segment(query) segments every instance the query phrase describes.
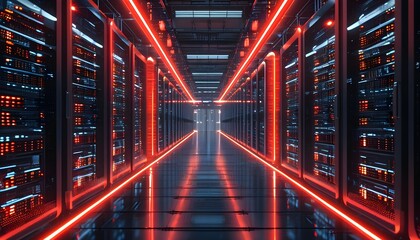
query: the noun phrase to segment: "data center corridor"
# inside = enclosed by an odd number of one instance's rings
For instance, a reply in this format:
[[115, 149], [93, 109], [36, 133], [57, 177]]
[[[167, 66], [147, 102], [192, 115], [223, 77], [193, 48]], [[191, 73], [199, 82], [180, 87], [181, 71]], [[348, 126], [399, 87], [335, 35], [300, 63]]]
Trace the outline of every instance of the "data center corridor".
[[87, 215], [81, 222], [66, 230], [59, 238], [66, 239], [232, 239], [361, 239], [354, 230], [323, 208], [315, 201], [295, 188], [286, 180], [254, 159], [216, 131], [202, 131], [197, 133], [176, 150], [140, 176], [121, 192], [112, 197], [104, 204]]
[[420, 239], [420, 114], [420, 0], [58, 0], [0, 0], [0, 239], [158, 239], [241, 239]]

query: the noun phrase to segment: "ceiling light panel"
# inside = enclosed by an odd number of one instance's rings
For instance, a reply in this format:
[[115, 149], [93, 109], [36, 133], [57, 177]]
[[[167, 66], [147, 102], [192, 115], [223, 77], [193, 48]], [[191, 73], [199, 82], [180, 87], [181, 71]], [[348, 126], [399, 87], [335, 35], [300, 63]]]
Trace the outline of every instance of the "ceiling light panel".
[[198, 86], [197, 89], [218, 89], [218, 87], [208, 86]]
[[188, 60], [227, 60], [229, 56], [230, 55], [204, 55], [206, 54], [200, 55], [188, 54], [187, 57]]
[[195, 81], [196, 84], [220, 84], [220, 81]]
[[222, 76], [223, 74], [224, 73], [218, 72], [209, 73], [197, 72], [193, 72], [192, 75], [195, 76]]
[[175, 13], [175, 17], [178, 18], [242, 18], [242, 11], [240, 10], [227, 10], [229, 11], [223, 10], [176, 10]]

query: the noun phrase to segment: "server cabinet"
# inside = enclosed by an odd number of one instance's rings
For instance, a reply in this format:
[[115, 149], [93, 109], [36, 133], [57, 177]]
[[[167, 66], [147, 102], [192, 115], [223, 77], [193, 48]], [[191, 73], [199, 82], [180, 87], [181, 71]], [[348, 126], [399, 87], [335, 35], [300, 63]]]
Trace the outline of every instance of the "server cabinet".
[[252, 132], [251, 130], [252, 141], [251, 148], [256, 149], [257, 149], [258, 133], [258, 113], [257, 104], [258, 100], [257, 75], [254, 73], [251, 77], [251, 88], [252, 94], [251, 99], [252, 105], [251, 109], [252, 121]]
[[127, 94], [131, 88], [131, 81], [129, 73], [130, 66], [129, 62], [130, 56], [130, 43], [124, 35], [117, 27], [113, 21], [110, 22], [111, 46], [112, 57], [111, 100], [111, 126], [110, 130], [112, 134], [111, 141], [112, 152], [111, 157], [111, 167], [110, 172], [111, 176], [111, 183], [117, 179], [122, 175], [130, 171], [132, 159], [127, 157], [131, 151], [131, 145], [127, 140], [129, 134], [128, 129], [129, 118], [127, 116], [132, 114], [129, 108], [129, 103], [131, 100], [131, 96]]
[[168, 100], [169, 94], [168, 96], [169, 90], [169, 85], [168, 81], [165, 81], [161, 84], [163, 84], [162, 89], [162, 96], [159, 97], [161, 97], [162, 105], [162, 115], [163, 119], [162, 120], [162, 149], [165, 149], [168, 145], [168, 139], [167, 125], [170, 120], [169, 121], [168, 106]]
[[266, 113], [265, 115], [266, 109], [266, 63], [264, 62], [258, 67], [256, 77], [257, 77], [257, 81], [258, 91], [257, 89], [258, 97], [257, 104], [258, 124], [258, 144], [256, 149], [263, 155], [267, 154], [266, 153]]
[[336, 9], [334, 1], [328, 1], [315, 14], [307, 23], [303, 35], [304, 54], [303, 63], [303, 82], [304, 102], [302, 107], [304, 112], [304, 155], [303, 153], [304, 165], [303, 176], [309, 183], [313, 184], [336, 198], [339, 196], [339, 185], [338, 136], [339, 132], [338, 123], [336, 115], [337, 107], [337, 98], [339, 87], [336, 72], [336, 61], [338, 54], [336, 44], [336, 30], [340, 24], [336, 24]]
[[56, 150], [60, 147], [57, 143], [57, 118], [55, 114], [59, 108], [56, 104], [58, 83], [56, 70], [57, 62], [56, 48], [57, 44], [56, 37], [57, 20], [55, 16], [57, 7], [56, 1], [23, 1], [5, 0], [0, 2], [0, 47], [1, 51], [0, 74], [1, 78], [0, 85], [0, 211], [0, 234], [6, 238], [23, 230], [18, 227], [38, 223], [47, 216], [55, 216], [61, 206], [60, 201], [61, 188], [57, 173], [57, 167], [60, 163]]
[[133, 139], [132, 144], [133, 153], [132, 162], [132, 169], [134, 170], [139, 166], [146, 161], [143, 137], [145, 127], [144, 125], [146, 124], [144, 119], [145, 111], [145, 107], [144, 88], [146, 73], [145, 61], [145, 57], [134, 47], [132, 47], [132, 64], [131, 62], [132, 86], [133, 97], [132, 104], [132, 128]]
[[410, 161], [409, 170], [410, 171], [408, 196], [409, 202], [409, 208], [408, 212], [409, 218], [409, 232], [411, 239], [420, 238], [420, 156], [420, 131], [420, 51], [420, 18], [416, 15], [420, 10], [420, 5], [419, 1], [413, 0], [409, 4], [409, 12], [408, 16], [409, 22], [408, 28], [409, 54], [408, 70], [409, 74], [409, 99], [408, 103], [409, 109], [409, 157]]
[[[66, 82], [66, 91], [69, 95], [66, 100], [67, 138], [67, 149], [64, 150], [66, 158], [66, 206], [71, 209], [86, 197], [86, 194], [91, 194], [105, 187], [106, 183], [105, 164], [105, 144], [104, 140], [105, 123], [104, 118], [106, 77], [105, 72], [105, 54], [104, 50], [105, 40], [105, 18], [94, 5], [83, 1], [67, 2], [66, 10], [70, 17], [65, 25], [67, 34], [67, 51], [64, 55], [67, 59], [65, 67], [68, 78]], [[73, 5], [74, 11], [69, 7]]]
[[241, 120], [240, 124], [241, 130], [241, 141], [244, 143], [246, 143], [246, 126], [247, 128], [246, 121], [247, 116], [246, 109], [247, 106], [246, 101], [246, 83], [242, 85], [240, 90], [241, 94], [241, 108], [240, 112], [241, 116]]
[[280, 88], [281, 96], [280, 107], [281, 111], [280, 116], [282, 125], [280, 129], [284, 129], [279, 134], [282, 140], [281, 143], [282, 145], [280, 149], [281, 153], [281, 165], [286, 168], [296, 173], [301, 177], [302, 165], [302, 138], [300, 129], [302, 128], [301, 117], [302, 114], [300, 106], [302, 101], [301, 82], [301, 65], [302, 60], [301, 53], [301, 32], [298, 30], [282, 48], [280, 54]]
[[164, 146], [164, 131], [163, 127], [164, 121], [164, 97], [163, 99], [164, 83], [166, 78], [163, 74], [161, 70], [158, 70], [158, 96], [157, 103], [158, 111], [157, 120], [158, 122], [157, 127], [158, 127], [157, 131], [158, 137], [157, 136], [158, 142], [158, 147], [157, 152], [161, 152], [163, 150]]
[[251, 81], [249, 77], [248, 77], [246, 81], [245, 90], [246, 88], [246, 127], [247, 125], [246, 134], [246, 141], [245, 143], [249, 146], [253, 145], [252, 144], [252, 90]]
[[399, 86], [404, 79], [396, 77], [396, 57], [400, 50], [396, 45], [397, 33], [395, 26], [397, 13], [395, 0], [369, 1], [348, 0], [347, 4], [353, 6], [347, 12], [347, 68], [346, 99], [347, 127], [346, 131], [348, 136], [344, 172], [344, 200], [347, 205], [361, 209], [375, 220], [395, 231], [399, 232], [400, 222], [401, 193], [402, 166], [406, 160], [401, 158], [400, 149], [396, 143], [402, 142], [398, 112], [399, 96]]

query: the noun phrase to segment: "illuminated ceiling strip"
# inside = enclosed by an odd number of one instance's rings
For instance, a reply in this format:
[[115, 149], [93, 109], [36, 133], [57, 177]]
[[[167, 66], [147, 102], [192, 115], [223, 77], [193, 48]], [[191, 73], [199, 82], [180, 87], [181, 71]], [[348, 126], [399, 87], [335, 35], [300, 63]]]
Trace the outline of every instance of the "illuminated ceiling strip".
[[203, 86], [201, 87], [197, 87], [197, 89], [218, 89], [218, 87], [208, 86]]
[[192, 75], [195, 76], [221, 76], [224, 74], [221, 72], [215, 72], [211, 73], [207, 72], [209, 73], [201, 72], [193, 72]]
[[220, 84], [220, 81], [195, 81], [196, 84]]
[[230, 82], [230, 83], [221, 96], [218, 101], [222, 102], [226, 94], [227, 94], [243, 73], [243, 72], [250, 63], [251, 61], [265, 43], [263, 42], [267, 36], [268, 33], [276, 28], [278, 24], [273, 24], [276, 23], [279, 19], [280, 13], [282, 13], [285, 8], [286, 4], [289, 3], [289, 4], [294, 0], [283, 0], [283, 1], [279, 8], [273, 16], [273, 17], [263, 32], [258, 39], [252, 50], [248, 55], [244, 62], [241, 65], [241, 66], [237, 72], [234, 77]]
[[149, 26], [147, 22], [134, 2], [134, 0], [124, 0], [124, 2], [127, 6], [131, 6], [132, 10], [137, 14], [133, 16], [138, 17], [140, 21], [136, 21], [139, 25], [143, 25], [143, 26], [147, 31], [146, 30], [146, 35], [151, 42], [155, 44], [153, 45], [159, 49], [158, 53], [164, 61], [171, 71], [171, 73], [175, 78], [192, 102], [194, 102], [195, 101], [193, 97], [188, 89], [185, 85], [178, 72], [174, 65], [172, 64], [165, 51], [160, 44], [158, 40]]
[[277, 65], [276, 60], [276, 56], [274, 52], [270, 52], [267, 56], [268, 57], [272, 57], [273, 59], [273, 65], [272, 63], [273, 71], [273, 110], [272, 108], [273, 120], [272, 124], [273, 132], [273, 157], [273, 162], [277, 161], [276, 160], [276, 139], [277, 127], [276, 110], [277, 106], [276, 105], [276, 93], [277, 95], [276, 86], [276, 77], [277, 79], [276, 73]]
[[241, 18], [242, 16], [242, 11], [240, 10], [176, 10], [175, 13], [175, 17], [178, 18]]
[[56, 238], [59, 235], [64, 231], [83, 218], [87, 214], [97, 207], [110, 197], [123, 188], [128, 184], [135, 179], [142, 173], [147, 170], [174, 150], [196, 133], [196, 130], [188, 135], [182, 140], [173, 147], [167, 151], [162, 155], [152, 162], [137, 172], [132, 176], [128, 179], [117, 186], [104, 196], [97, 201], [90, 205], [78, 214], [62, 225], [60, 227], [44, 238], [44, 240], [48, 240]]
[[194, 54], [191, 54], [187, 55], [187, 60], [227, 60], [229, 57], [229, 55], [202, 55]]
[[381, 238], [363, 226], [355, 220], [347, 215], [319, 196], [301, 184], [285, 173], [281, 171], [250, 150], [243, 146], [239, 143], [226, 134], [219, 130], [218, 132], [229, 140], [233, 143], [241, 148], [251, 155], [264, 164], [284, 177], [291, 182], [296, 186], [315, 199], [320, 203], [346, 221], [359, 230], [364, 234], [376, 240], [380, 240]]

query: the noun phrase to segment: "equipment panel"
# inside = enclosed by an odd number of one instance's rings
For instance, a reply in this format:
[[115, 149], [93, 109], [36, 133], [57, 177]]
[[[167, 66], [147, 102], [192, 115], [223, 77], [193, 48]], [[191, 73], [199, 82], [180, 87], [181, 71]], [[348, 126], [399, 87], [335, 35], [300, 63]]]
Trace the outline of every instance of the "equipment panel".
[[329, 3], [324, 5], [314, 17], [314, 20], [308, 21], [311, 25], [304, 33], [304, 71], [305, 79], [304, 84], [305, 98], [304, 102], [305, 114], [305, 156], [305, 175], [326, 189], [338, 194], [332, 186], [336, 186], [337, 183], [336, 170], [337, 163], [336, 154], [337, 141], [336, 136], [336, 104], [337, 98], [335, 38], [335, 5]]
[[51, 14], [55, 14], [55, 1], [20, 1], [9, 0], [0, 2], [0, 78], [0, 202], [0, 235], [9, 231], [35, 218], [56, 207], [56, 196], [57, 192], [56, 179], [56, 143], [55, 128], [56, 124], [54, 112], [56, 111], [55, 100], [56, 94], [56, 50], [55, 27], [57, 19]]
[[291, 38], [287, 44], [286, 43], [281, 52], [281, 81], [280, 79], [282, 103], [281, 111], [282, 121], [284, 131], [280, 133], [283, 140], [281, 159], [282, 164], [294, 170], [298, 171], [300, 168], [300, 147], [301, 143], [299, 130], [300, 124], [299, 120], [301, 113], [300, 105], [301, 101], [300, 76], [299, 70], [300, 70], [299, 50], [300, 40], [298, 36], [300, 33], [296, 33], [295, 37]]
[[352, 10], [349, 14], [348, 25], [348, 49], [351, 54], [348, 55], [348, 79], [347, 86], [353, 99], [348, 99], [351, 111], [350, 116], [350, 126], [355, 126], [351, 131], [351, 139], [347, 166], [348, 176], [348, 198], [362, 208], [368, 209], [389, 222], [395, 221], [395, 168], [396, 164], [395, 153], [395, 143], [396, 125], [395, 117], [397, 84], [394, 80], [395, 70], [395, 0], [383, 1], [349, 1], [348, 5], [352, 5]]
[[127, 148], [128, 144], [126, 138], [127, 134], [127, 124], [128, 120], [127, 115], [128, 111], [127, 106], [131, 98], [127, 94], [130, 84], [128, 75], [129, 61], [129, 43], [128, 41], [117, 28], [113, 28], [112, 30], [112, 43], [111, 41], [113, 51], [112, 64], [112, 172], [115, 174], [121, 171], [130, 165], [131, 159], [127, 159]]
[[104, 83], [103, 69], [104, 43], [104, 24], [102, 20], [93, 15], [91, 11], [83, 8], [78, 8], [78, 11], [72, 11], [72, 100], [73, 107], [72, 116], [72, 169], [73, 194], [76, 194], [89, 188], [96, 180], [102, 176], [103, 163], [98, 163], [97, 159], [98, 143], [97, 145], [98, 124], [98, 119], [100, 102], [98, 90]]

